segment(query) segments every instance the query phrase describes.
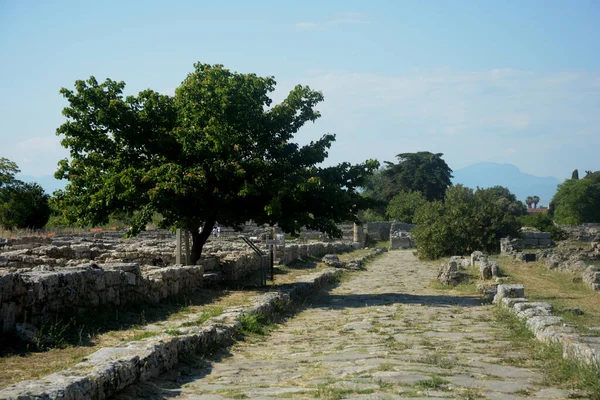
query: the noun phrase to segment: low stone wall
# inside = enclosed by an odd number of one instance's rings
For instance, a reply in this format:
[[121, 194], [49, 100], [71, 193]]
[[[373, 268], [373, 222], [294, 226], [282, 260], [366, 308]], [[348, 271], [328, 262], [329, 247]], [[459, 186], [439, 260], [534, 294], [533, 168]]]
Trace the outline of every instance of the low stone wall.
[[[157, 302], [167, 297], [195, 290], [205, 285], [205, 274], [203, 265], [176, 267], [166, 267], [140, 266], [134, 263], [123, 264], [86, 264], [57, 271], [33, 271], [22, 273], [11, 273], [0, 275], [0, 332], [8, 332], [15, 329], [17, 322], [23, 322], [37, 324], [47, 317], [59, 313], [75, 313], [84, 309], [90, 309], [105, 305], [119, 305], [142, 301]], [[219, 261], [215, 259], [206, 259], [201, 261], [212, 269]]]
[[388, 241], [390, 238], [390, 233], [392, 222], [386, 221], [380, 222], [366, 222], [366, 232], [369, 236], [369, 238], [373, 240], [384, 241]]
[[358, 244], [350, 242], [328, 242], [326, 243], [319, 243], [297, 244], [290, 245], [285, 247], [285, 253], [283, 259], [283, 264], [288, 264], [300, 258], [309, 257], [321, 257], [330, 253], [335, 253], [337, 254], [351, 251], [357, 249]]
[[267, 293], [259, 297], [252, 307], [227, 309], [224, 314], [208, 320], [204, 325], [191, 327], [183, 326], [177, 327], [178, 335], [174, 336], [164, 333], [154, 337], [100, 350], [86, 357], [86, 360], [69, 369], [50, 375], [38, 380], [23, 381], [0, 391], [0, 399], [63, 399], [70, 400], [105, 399], [114, 395], [129, 385], [156, 377], [174, 367], [178, 361], [192, 353], [211, 351], [214, 347], [231, 343], [241, 325], [240, 318], [245, 314], [258, 314], [268, 316], [275, 314], [278, 309], [284, 308], [293, 300], [302, 299], [311, 292], [324, 286], [342, 272], [332, 268], [315, 274], [300, 277], [297, 282], [286, 286], [277, 291]]
[[600, 241], [600, 223], [590, 223], [577, 226], [561, 226], [561, 230], [562, 229], [569, 234], [570, 238], [578, 241], [589, 242], [596, 242]]
[[494, 302], [510, 310], [521, 320], [525, 322], [526, 327], [535, 335], [538, 340], [548, 343], [555, 343], [562, 346], [564, 357], [588, 364], [600, 369], [600, 337], [580, 334], [579, 335], [573, 327], [568, 325], [562, 317], [553, 316], [553, 307], [550, 303], [540, 302], [529, 302], [524, 296], [524, 285], [499, 285]]
[[600, 291], [600, 268], [593, 266], [588, 266], [582, 275], [582, 281], [588, 286], [594, 290]]
[[548, 247], [552, 245], [551, 233], [547, 232], [521, 232], [520, 236], [523, 242], [524, 248], [533, 248]]
[[[196, 266], [156, 266], [132, 263], [93, 263], [71, 265], [73, 261], [67, 261], [65, 267], [50, 264], [41, 264], [34, 268], [17, 272], [0, 273], [0, 333], [14, 330], [17, 323], [24, 322], [38, 324], [46, 317], [59, 313], [72, 313], [105, 305], [120, 305], [143, 301], [157, 302], [166, 297], [193, 291], [221, 280], [240, 281], [258, 272], [262, 262], [269, 264], [268, 255], [263, 262], [257, 254], [247, 251], [216, 252], [214, 257], [204, 258]], [[288, 263], [303, 257], [320, 257], [329, 253], [341, 253], [353, 250], [357, 244], [346, 242], [330, 242], [324, 243], [295, 244], [287, 246], [283, 262]], [[36, 264], [40, 258], [46, 262], [55, 258], [34, 257], [30, 252], [48, 253], [58, 251], [62, 256], [66, 253], [80, 255], [74, 261], [89, 258], [96, 249], [88, 244], [76, 245], [68, 246], [44, 246], [33, 249], [19, 250], [10, 254], [19, 254], [24, 262]], [[144, 246], [136, 248], [134, 244], [128, 244], [131, 254], [126, 251], [105, 253], [127, 258], [142, 255], [142, 261], [163, 252], [172, 252], [167, 246], [159, 247], [158, 253], [151, 252], [147, 239]]]

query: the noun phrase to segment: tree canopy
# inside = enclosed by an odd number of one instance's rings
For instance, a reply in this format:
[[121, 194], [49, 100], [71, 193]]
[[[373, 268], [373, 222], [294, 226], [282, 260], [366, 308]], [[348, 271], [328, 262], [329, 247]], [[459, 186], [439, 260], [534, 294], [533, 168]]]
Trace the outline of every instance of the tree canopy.
[[393, 197], [387, 207], [386, 212], [389, 217], [393, 220], [408, 223], [413, 223], [414, 216], [417, 209], [427, 202], [425, 196], [420, 192], [410, 191], [412, 192], [402, 192]]
[[16, 229], [30, 228], [41, 229], [46, 223], [50, 215], [49, 197], [44, 191], [42, 187], [35, 183], [25, 183], [15, 178], [15, 174], [20, 172], [17, 164], [5, 158], [0, 158], [0, 226], [9, 229]]
[[393, 197], [402, 192], [421, 192], [428, 201], [439, 200], [443, 199], [446, 189], [451, 186], [452, 171], [442, 158], [442, 153], [436, 154], [424, 151], [415, 153], [403, 153], [396, 156], [398, 163], [386, 162], [385, 168], [371, 178], [367, 183], [365, 189], [367, 193], [377, 196], [388, 203]]
[[593, 172], [587, 171], [583, 179], [569, 179], [560, 184], [552, 200], [553, 212], [553, 217], [558, 224], [567, 225], [578, 225], [582, 223], [587, 223], [600, 222], [600, 171]]
[[60, 162], [56, 177], [70, 180], [64, 192], [58, 194], [69, 219], [80, 224], [103, 224], [113, 212], [124, 212], [134, 216], [130, 234], [136, 234], [158, 212], [163, 216], [162, 225], [186, 228], [193, 234], [192, 261], [196, 261], [215, 223], [235, 227], [249, 220], [262, 224], [277, 224], [287, 232], [296, 232], [303, 226], [337, 236], [341, 234], [335, 223], [348, 220], [357, 221], [357, 211], [371, 206], [371, 200], [356, 191], [379, 165], [373, 159], [357, 165], [345, 163], [329, 167], [321, 167], [336, 136], [329, 134], [303, 146], [291, 141], [303, 124], [321, 117], [315, 106], [323, 100], [322, 93], [297, 85], [280, 104], [273, 105], [269, 95], [275, 88], [275, 78], [233, 72], [221, 66], [197, 63], [171, 97], [148, 89], [135, 96], [122, 97], [125, 83], [110, 80], [100, 83], [93, 77], [85, 81], [75, 81], [75, 91], [63, 88], [61, 92], [70, 104], [62, 111], [68, 120], [56, 130], [63, 138], [62, 145], [70, 150], [70, 158]]
[[412, 231], [417, 247], [419, 257], [425, 259], [434, 259], [445, 256], [468, 254], [475, 250], [493, 252], [498, 250], [500, 238], [508, 236], [515, 236], [520, 226], [516, 218], [525, 213], [526, 209], [524, 204], [516, 200], [515, 196], [507, 189], [499, 186], [486, 189], [479, 188], [475, 191], [460, 184], [447, 189], [444, 201], [436, 201], [426, 203], [416, 211], [414, 221], [417, 225]]

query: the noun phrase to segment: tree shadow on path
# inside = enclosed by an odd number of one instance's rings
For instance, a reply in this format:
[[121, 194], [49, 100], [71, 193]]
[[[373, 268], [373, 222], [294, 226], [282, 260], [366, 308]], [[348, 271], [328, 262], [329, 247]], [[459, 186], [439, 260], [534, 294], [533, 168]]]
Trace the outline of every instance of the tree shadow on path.
[[469, 307], [481, 306], [485, 301], [479, 296], [460, 296], [438, 295], [421, 295], [398, 293], [360, 294], [333, 294], [321, 293], [310, 305], [311, 308], [323, 308], [337, 310], [348, 308], [352, 308], [398, 304], [419, 304], [429, 306], [454, 307], [454, 306]]

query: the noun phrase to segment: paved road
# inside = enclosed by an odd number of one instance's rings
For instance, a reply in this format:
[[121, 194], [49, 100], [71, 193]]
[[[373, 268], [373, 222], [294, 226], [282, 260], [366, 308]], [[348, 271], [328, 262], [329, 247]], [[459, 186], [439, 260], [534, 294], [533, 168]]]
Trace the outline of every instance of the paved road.
[[506, 339], [507, 332], [493, 322], [492, 307], [471, 296], [450, 296], [445, 292], [427, 288], [436, 275], [436, 267], [419, 261], [408, 251], [396, 251], [387, 253], [370, 264], [367, 270], [356, 273], [330, 291], [311, 297], [299, 312], [279, 326], [268, 336], [249, 339], [197, 363], [184, 366], [150, 382], [129, 389], [118, 398], [164, 398], [209, 400], [228, 399], [324, 398], [381, 399], [411, 398], [446, 399], [450, 398], [479, 399], [567, 398], [569, 392], [541, 386], [542, 377], [528, 354], [515, 351]]

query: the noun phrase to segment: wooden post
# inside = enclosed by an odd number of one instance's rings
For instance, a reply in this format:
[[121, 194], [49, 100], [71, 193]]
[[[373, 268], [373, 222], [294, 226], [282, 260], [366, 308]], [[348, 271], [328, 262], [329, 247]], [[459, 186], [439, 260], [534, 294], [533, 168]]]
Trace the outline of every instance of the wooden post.
[[182, 246], [181, 239], [181, 229], [177, 228], [176, 231], [176, 263], [177, 265], [181, 265], [181, 244]]

